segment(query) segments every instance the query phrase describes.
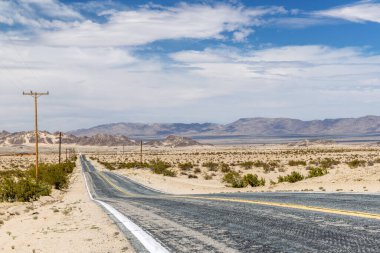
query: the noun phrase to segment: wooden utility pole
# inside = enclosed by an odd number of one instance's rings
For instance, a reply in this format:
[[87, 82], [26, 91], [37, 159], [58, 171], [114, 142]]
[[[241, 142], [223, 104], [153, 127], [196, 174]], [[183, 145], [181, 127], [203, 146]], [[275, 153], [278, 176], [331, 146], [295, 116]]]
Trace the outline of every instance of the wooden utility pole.
[[140, 164], [142, 168], [143, 162], [143, 142], [141, 139], [140, 146]]
[[34, 97], [35, 121], [35, 151], [36, 155], [35, 168], [35, 172], [36, 180], [38, 180], [38, 167], [39, 163], [38, 158], [38, 137], [39, 139], [38, 132], [38, 110], [37, 106], [38, 102], [38, 98], [43, 95], [49, 95], [49, 92], [43, 93], [34, 92], [30, 91], [31, 92], [23, 92], [23, 95], [28, 95]]
[[59, 165], [61, 162], [61, 150], [62, 136], [62, 132], [60, 132], [59, 135]]

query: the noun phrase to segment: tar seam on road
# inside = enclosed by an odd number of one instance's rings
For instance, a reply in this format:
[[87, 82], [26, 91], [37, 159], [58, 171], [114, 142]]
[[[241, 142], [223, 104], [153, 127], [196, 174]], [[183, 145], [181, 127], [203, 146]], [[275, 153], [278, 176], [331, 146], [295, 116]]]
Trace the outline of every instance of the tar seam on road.
[[[125, 216], [114, 208], [108, 204], [102, 201], [93, 198], [89, 188], [85, 174], [82, 169], [83, 178], [84, 176], [86, 188], [89, 195], [90, 199], [96, 202], [102, 206], [107, 210], [127, 229], [132, 233], [149, 252], [154, 253], [168, 253], [170, 252], [159, 243], [151, 236]], [[113, 183], [112, 186], [116, 186]]]

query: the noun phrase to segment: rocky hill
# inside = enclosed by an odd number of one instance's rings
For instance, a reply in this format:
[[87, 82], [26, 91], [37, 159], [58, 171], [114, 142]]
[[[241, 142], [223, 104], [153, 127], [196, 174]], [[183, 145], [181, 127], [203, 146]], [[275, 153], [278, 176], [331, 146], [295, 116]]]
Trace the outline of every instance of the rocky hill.
[[87, 129], [82, 129], [68, 132], [78, 136], [92, 136], [101, 133], [116, 135], [124, 135], [132, 137], [156, 136], [157, 137], [169, 135], [196, 136], [216, 136], [241, 135], [264, 136], [276, 136], [303, 135], [307, 136], [314, 135], [320, 136], [329, 135], [357, 135], [380, 134], [380, 116], [366, 116], [358, 118], [345, 118], [304, 121], [296, 119], [284, 118], [243, 118], [229, 124], [221, 125], [222, 124], [207, 123], [201, 124], [197, 123], [189, 124], [182, 123], [164, 124], [121, 123], [102, 125]]
[[211, 131], [218, 131], [222, 126], [217, 124], [207, 123], [200, 124], [198, 123], [185, 124], [185, 123], [162, 124], [156, 123], [152, 124], [134, 123], [114, 123], [110, 124], [96, 126], [88, 129], [82, 129], [71, 131], [68, 133], [78, 136], [92, 136], [101, 133], [115, 135], [124, 135], [133, 137], [150, 136], [155, 136], [180, 135], [196, 135], [200, 133], [207, 133]]
[[203, 144], [196, 141], [192, 139], [187, 137], [183, 137], [179, 136], [170, 135], [161, 141], [157, 141], [157, 140], [146, 142], [145, 145], [155, 146], [172, 147], [180, 147], [195, 146], [210, 145], [208, 144]]
[[[104, 134], [99, 134], [89, 137], [85, 136], [83, 137], [79, 137], [69, 134], [62, 134], [62, 144], [74, 144], [84, 146], [119, 146], [124, 145], [128, 146], [133, 145], [137, 145], [136, 141], [131, 140], [125, 136], [116, 136]], [[0, 145], [26, 145], [35, 143], [35, 136], [34, 132], [21, 132], [11, 133], [4, 131], [0, 133]], [[44, 144], [59, 144], [59, 133], [51, 133], [44, 131], [39, 133], [39, 143]]]
[[[127, 137], [122, 135], [97, 134], [89, 137], [85, 136], [78, 137], [71, 134], [62, 134], [62, 144], [70, 144], [82, 146], [132, 146], [139, 145], [139, 141], [132, 140]], [[0, 133], [0, 145], [6, 146], [21, 145], [33, 145], [35, 142], [35, 137], [34, 132], [21, 132], [11, 133], [4, 131]], [[175, 136], [171, 135], [162, 141], [147, 141], [144, 145], [160, 146], [171, 147], [181, 147], [199, 145], [203, 145], [198, 142], [186, 137]], [[51, 133], [44, 131], [39, 133], [39, 144], [51, 145], [59, 143], [59, 133]]]

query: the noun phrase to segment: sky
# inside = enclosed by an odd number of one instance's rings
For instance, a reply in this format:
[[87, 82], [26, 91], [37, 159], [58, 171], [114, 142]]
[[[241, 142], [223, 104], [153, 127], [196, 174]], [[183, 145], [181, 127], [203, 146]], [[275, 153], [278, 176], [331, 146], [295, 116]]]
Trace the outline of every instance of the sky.
[[146, 1], [96, 0], [92, 1], [50, 0], [0, 0], [0, 130], [17, 131], [34, 129], [33, 98], [21, 95], [23, 91], [49, 92], [49, 96], [39, 97], [39, 125], [41, 130], [64, 131], [117, 122], [169, 123], [174, 122], [199, 122], [230, 123], [240, 118], [255, 117], [287, 117], [305, 120], [373, 115], [379, 115], [380, 103], [380, 1], [317, 0], [313, 1], [289, 0], [173, 1], [169, 0]]

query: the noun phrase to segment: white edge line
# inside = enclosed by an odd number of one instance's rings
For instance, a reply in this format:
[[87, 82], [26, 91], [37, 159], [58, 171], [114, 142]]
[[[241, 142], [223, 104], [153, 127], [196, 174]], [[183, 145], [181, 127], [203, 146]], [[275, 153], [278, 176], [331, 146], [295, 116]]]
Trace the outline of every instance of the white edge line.
[[89, 189], [86, 177], [82, 167], [82, 174], [85, 180], [86, 188], [91, 200], [92, 200], [103, 206], [107, 210], [127, 229], [132, 233], [149, 252], [154, 253], [168, 253], [170, 252], [159, 243], [151, 236], [125, 216], [110, 205], [102, 201], [94, 199]]

